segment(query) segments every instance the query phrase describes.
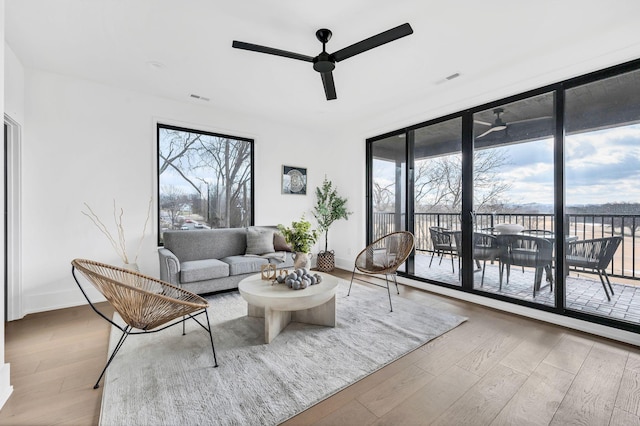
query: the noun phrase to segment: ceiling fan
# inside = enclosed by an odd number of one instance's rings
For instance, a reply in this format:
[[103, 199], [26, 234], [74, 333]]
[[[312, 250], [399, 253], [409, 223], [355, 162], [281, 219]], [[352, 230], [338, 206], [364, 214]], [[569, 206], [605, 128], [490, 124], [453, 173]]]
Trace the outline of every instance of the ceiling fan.
[[335, 63], [349, 58], [353, 56], [403, 37], [414, 33], [409, 23], [406, 23], [399, 26], [383, 32], [356, 43], [330, 54], [326, 52], [326, 43], [331, 39], [332, 33], [329, 29], [319, 29], [316, 33], [316, 37], [322, 44], [323, 50], [317, 56], [313, 57], [283, 50], [263, 46], [234, 40], [231, 47], [247, 50], [279, 56], [300, 60], [313, 63], [313, 68], [322, 75], [321, 76], [327, 100], [337, 99], [332, 71], [335, 69]]
[[476, 137], [477, 138], [481, 138], [493, 132], [505, 130], [507, 129], [509, 125], [531, 121], [546, 119], [551, 118], [550, 116], [538, 117], [514, 121], [508, 123], [502, 120], [501, 116], [504, 112], [504, 108], [496, 108], [492, 111], [496, 116], [496, 120], [492, 123], [488, 123], [483, 121], [477, 120], [473, 121], [479, 124], [490, 126], [488, 130]]

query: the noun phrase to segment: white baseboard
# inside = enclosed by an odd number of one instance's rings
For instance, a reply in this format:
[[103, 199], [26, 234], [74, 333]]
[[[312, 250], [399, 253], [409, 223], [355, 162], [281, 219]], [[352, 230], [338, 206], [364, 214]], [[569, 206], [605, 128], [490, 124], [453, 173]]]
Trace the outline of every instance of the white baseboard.
[[422, 289], [431, 292], [443, 295], [499, 310], [534, 319], [580, 331], [629, 344], [636, 346], [640, 346], [640, 337], [638, 334], [574, 318], [556, 314], [523, 306], [457, 290], [426, 283], [419, 281], [403, 277], [398, 277], [398, 282], [413, 287]]
[[6, 364], [0, 366], [0, 410], [9, 398], [13, 391], [13, 387], [10, 383], [10, 364]]
[[[23, 311], [24, 315], [33, 313], [49, 311], [83, 305], [88, 303], [80, 291], [76, 288], [57, 292], [42, 293], [36, 294], [28, 294], [23, 297], [24, 304]], [[106, 300], [94, 287], [86, 287], [85, 290], [92, 302], [98, 303]]]

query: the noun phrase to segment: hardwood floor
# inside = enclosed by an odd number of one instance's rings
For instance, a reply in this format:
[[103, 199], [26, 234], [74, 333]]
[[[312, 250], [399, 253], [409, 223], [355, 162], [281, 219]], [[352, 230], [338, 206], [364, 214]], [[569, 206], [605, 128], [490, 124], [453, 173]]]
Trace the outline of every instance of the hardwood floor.
[[[425, 307], [457, 313], [470, 318], [467, 322], [286, 422], [285, 425], [565, 425], [640, 425], [640, 348], [615, 342], [408, 287], [401, 287], [401, 296], [422, 303]], [[106, 360], [109, 325], [86, 306], [30, 315], [6, 325], [5, 361], [11, 364], [13, 394], [0, 412], [0, 425], [93, 425], [98, 423], [102, 391], [91, 389]], [[336, 275], [347, 279], [351, 273], [336, 270]]]

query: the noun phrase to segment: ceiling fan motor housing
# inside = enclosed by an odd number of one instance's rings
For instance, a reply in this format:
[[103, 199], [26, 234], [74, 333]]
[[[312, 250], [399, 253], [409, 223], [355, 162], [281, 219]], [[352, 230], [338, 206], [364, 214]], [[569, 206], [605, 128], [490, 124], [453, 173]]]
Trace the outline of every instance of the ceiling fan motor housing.
[[314, 58], [313, 63], [313, 67], [317, 72], [324, 73], [333, 71], [335, 68], [335, 60], [333, 60], [329, 54], [323, 51], [318, 56]]

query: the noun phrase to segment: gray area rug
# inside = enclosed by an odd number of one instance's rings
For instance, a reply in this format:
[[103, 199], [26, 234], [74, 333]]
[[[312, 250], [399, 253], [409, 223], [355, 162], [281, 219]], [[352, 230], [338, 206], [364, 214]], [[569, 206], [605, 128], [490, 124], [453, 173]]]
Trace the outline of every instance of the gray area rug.
[[[346, 297], [349, 282], [340, 279], [337, 295], [337, 326], [332, 328], [296, 323], [292, 323], [270, 344], [264, 344], [264, 325], [261, 319], [246, 316], [247, 304], [236, 291], [210, 297], [210, 316], [219, 367], [213, 369], [213, 358], [208, 334], [192, 321], [187, 322], [187, 335], [183, 336], [179, 326], [154, 334], [129, 337], [107, 372], [104, 384], [100, 424], [105, 426], [118, 425], [273, 425], [286, 420], [462, 323], [466, 318], [443, 312], [397, 297], [393, 297], [394, 312], [390, 313], [386, 290], [354, 285], [350, 296]], [[117, 341], [120, 332], [116, 329], [111, 336], [109, 354]]]

